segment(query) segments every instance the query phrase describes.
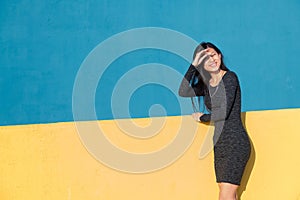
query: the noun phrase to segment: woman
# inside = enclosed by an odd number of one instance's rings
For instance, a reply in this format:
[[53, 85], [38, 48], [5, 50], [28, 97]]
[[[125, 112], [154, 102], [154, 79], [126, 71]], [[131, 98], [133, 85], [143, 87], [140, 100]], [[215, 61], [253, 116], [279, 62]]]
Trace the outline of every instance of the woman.
[[223, 56], [220, 50], [214, 44], [207, 42], [202, 42], [196, 49], [194, 53], [194, 57], [193, 61], [185, 75], [179, 89], [179, 95], [185, 97], [195, 97], [203, 96], [205, 105], [210, 114], [205, 114], [201, 112], [196, 112], [191, 115], [197, 122], [213, 122], [215, 129], [213, 138], [214, 144], [214, 162], [216, 178], [220, 190], [219, 197], [220, 200], [237, 200], [237, 190], [241, 180], [245, 167], [250, 155], [251, 150], [248, 135], [243, 125], [241, 118], [241, 94], [239, 82], [237, 75], [226, 67], [223, 61]]

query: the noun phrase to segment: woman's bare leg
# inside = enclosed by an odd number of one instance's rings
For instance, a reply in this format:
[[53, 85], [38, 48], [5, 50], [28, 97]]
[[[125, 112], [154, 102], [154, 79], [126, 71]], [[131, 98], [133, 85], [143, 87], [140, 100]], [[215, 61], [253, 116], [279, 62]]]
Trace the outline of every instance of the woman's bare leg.
[[219, 196], [219, 200], [237, 200], [237, 190], [239, 186], [237, 185], [236, 185], [229, 183], [228, 183], [223, 182], [219, 183], [219, 190], [220, 188]]

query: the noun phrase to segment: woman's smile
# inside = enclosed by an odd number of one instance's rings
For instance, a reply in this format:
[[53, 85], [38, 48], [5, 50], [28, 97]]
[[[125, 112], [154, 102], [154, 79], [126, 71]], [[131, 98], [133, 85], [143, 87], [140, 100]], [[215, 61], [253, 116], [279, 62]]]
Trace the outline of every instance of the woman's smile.
[[217, 66], [217, 64], [218, 63], [214, 62], [209, 65], [213, 68]]

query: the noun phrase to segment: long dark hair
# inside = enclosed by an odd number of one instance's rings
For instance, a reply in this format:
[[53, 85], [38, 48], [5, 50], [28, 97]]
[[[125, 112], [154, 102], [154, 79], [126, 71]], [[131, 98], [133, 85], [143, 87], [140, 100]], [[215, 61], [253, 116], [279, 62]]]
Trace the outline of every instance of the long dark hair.
[[[197, 70], [195, 72], [191, 81], [191, 85], [194, 89], [196, 93], [196, 96], [203, 96], [206, 91], [207, 91], [207, 87], [209, 83], [211, 76], [204, 68], [204, 64], [200, 64], [199, 66], [195, 66]], [[213, 44], [209, 42], [201, 42], [196, 48], [193, 55], [193, 59], [194, 59], [197, 53], [203, 49], [212, 48], [220, 55], [221, 55], [221, 62], [220, 69], [225, 71], [229, 71], [229, 70], [226, 66], [223, 60], [223, 55], [219, 48]]]
[[[209, 80], [211, 79], [211, 75], [204, 69], [204, 64], [200, 64], [199, 66], [195, 66], [197, 70], [195, 72], [191, 80], [191, 85], [193, 88], [195, 92], [197, 101], [194, 100], [195, 97], [191, 97], [192, 105], [195, 112], [199, 112], [201, 107], [200, 102], [200, 96], [203, 96], [208, 93], [208, 88]], [[226, 66], [223, 60], [223, 55], [219, 48], [213, 44], [209, 42], [201, 42], [196, 48], [193, 55], [193, 59], [194, 59], [197, 53], [203, 50], [209, 48], [213, 48], [220, 56], [221, 54], [221, 62], [220, 69], [221, 69], [225, 71], [229, 71], [229, 70]], [[198, 106], [197, 107], [196, 102], [198, 102]], [[204, 110], [205, 105], [205, 103], [203, 108]], [[201, 111], [204, 112], [204, 111], [205, 110]]]

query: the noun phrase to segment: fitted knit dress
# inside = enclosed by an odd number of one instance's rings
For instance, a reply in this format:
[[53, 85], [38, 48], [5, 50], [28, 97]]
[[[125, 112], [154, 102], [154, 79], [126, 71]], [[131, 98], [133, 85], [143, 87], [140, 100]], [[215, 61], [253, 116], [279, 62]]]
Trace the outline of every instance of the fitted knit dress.
[[200, 95], [196, 87], [191, 90], [190, 81], [196, 69], [193, 65], [191, 65], [182, 82], [179, 89], [179, 95], [184, 97], [199, 96], [204, 96], [204, 102], [210, 114], [205, 114], [200, 117], [200, 122], [212, 122], [215, 127], [213, 139], [214, 145], [214, 161], [216, 180], [218, 183], [223, 182], [231, 183], [236, 185], [240, 185], [241, 180], [245, 167], [250, 156], [251, 148], [249, 138], [241, 119], [241, 92], [238, 78], [234, 72], [228, 71], [224, 74], [218, 86], [214, 87], [209, 86], [206, 90], [202, 91]]

